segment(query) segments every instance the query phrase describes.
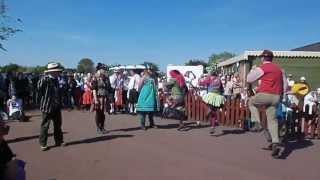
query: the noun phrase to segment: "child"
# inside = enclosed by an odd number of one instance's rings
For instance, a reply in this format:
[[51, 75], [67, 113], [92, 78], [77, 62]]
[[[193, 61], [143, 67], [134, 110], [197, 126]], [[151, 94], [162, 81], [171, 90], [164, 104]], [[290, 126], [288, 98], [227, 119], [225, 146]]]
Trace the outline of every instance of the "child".
[[25, 119], [24, 120], [24, 115], [22, 107], [22, 101], [21, 99], [17, 99], [16, 96], [13, 95], [11, 99], [8, 100], [7, 105], [9, 112], [9, 118], [11, 118], [15, 120], [24, 121]]

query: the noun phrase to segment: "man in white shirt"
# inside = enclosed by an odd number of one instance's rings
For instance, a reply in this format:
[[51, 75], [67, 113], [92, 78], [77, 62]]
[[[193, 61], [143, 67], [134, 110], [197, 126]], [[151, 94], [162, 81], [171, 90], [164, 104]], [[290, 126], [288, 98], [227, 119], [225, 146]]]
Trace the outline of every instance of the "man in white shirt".
[[233, 82], [230, 75], [228, 77], [227, 75], [226, 84], [224, 88], [224, 95], [226, 98], [227, 99], [231, 99], [232, 93], [233, 93], [232, 90], [233, 86]]
[[139, 88], [140, 76], [133, 70], [131, 70], [130, 73], [131, 77], [128, 86], [128, 91], [127, 95], [129, 104], [129, 108], [130, 114], [135, 114], [136, 112], [136, 108], [135, 108], [137, 103], [139, 94], [138, 92]]
[[288, 74], [288, 78], [287, 79], [289, 88], [291, 89], [291, 87], [295, 84], [295, 80], [294, 82], [292, 74]]
[[115, 89], [117, 84], [116, 80], [117, 82], [117, 78], [119, 71], [118, 69], [115, 69], [114, 72], [109, 78], [112, 90], [112, 93], [111, 91], [109, 96], [110, 106], [110, 112], [111, 114], [115, 112]]

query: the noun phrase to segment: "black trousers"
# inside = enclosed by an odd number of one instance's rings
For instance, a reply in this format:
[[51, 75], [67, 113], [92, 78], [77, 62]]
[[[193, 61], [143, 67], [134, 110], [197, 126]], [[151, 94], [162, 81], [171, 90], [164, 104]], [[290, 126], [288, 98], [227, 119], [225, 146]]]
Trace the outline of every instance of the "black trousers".
[[61, 110], [59, 109], [49, 113], [42, 113], [42, 120], [40, 132], [39, 142], [41, 146], [47, 146], [48, 132], [50, 125], [51, 120], [53, 122], [54, 132], [54, 139], [56, 144], [60, 144], [63, 143], [63, 134], [61, 126], [62, 126], [62, 119]]
[[104, 129], [105, 119], [105, 115], [104, 110], [98, 109], [97, 108], [95, 116], [95, 120], [97, 128], [101, 130]]

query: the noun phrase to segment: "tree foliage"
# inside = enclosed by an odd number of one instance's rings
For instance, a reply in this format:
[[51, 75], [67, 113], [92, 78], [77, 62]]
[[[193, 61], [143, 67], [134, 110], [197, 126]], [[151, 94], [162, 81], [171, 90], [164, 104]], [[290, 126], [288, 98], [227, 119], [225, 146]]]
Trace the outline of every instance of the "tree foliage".
[[223, 61], [231, 58], [235, 56], [235, 54], [225, 51], [226, 52], [224, 52], [218, 54], [214, 54], [216, 53], [212, 54], [209, 58], [209, 62], [207, 63], [212, 64], [216, 64]]
[[94, 71], [94, 64], [92, 60], [88, 58], [84, 58], [80, 60], [77, 67], [77, 71], [80, 73], [90, 73]]
[[[10, 17], [7, 14], [7, 7], [5, 3], [5, 0], [0, 0], [0, 49], [6, 51], [6, 50], [3, 44], [4, 42], [5, 41], [6, 41], [12, 36], [18, 32], [22, 31], [21, 30], [14, 27], [13, 26], [11, 23], [12, 22]], [[20, 23], [22, 22], [21, 19], [18, 19], [15, 21]]]
[[201, 65], [205, 67], [209, 66], [208, 65], [208, 63], [203, 60], [199, 59], [193, 59], [189, 60], [189, 61], [185, 63], [185, 65], [190, 66], [196, 66]]
[[20, 69], [21, 71], [21, 66], [20, 66], [16, 64], [11, 64], [13, 63], [6, 65], [2, 67], [1, 66], [1, 71], [4, 72], [19, 72]]

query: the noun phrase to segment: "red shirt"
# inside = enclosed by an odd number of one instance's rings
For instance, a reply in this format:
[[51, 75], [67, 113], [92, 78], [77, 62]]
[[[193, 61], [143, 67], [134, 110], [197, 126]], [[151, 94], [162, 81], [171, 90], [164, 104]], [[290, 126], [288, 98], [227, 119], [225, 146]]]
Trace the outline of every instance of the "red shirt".
[[264, 73], [262, 77], [260, 79], [261, 82], [259, 87], [258, 88], [257, 92], [263, 93], [267, 93], [281, 95], [283, 92], [283, 76], [282, 71], [278, 65], [271, 63], [265, 63], [260, 66]]

